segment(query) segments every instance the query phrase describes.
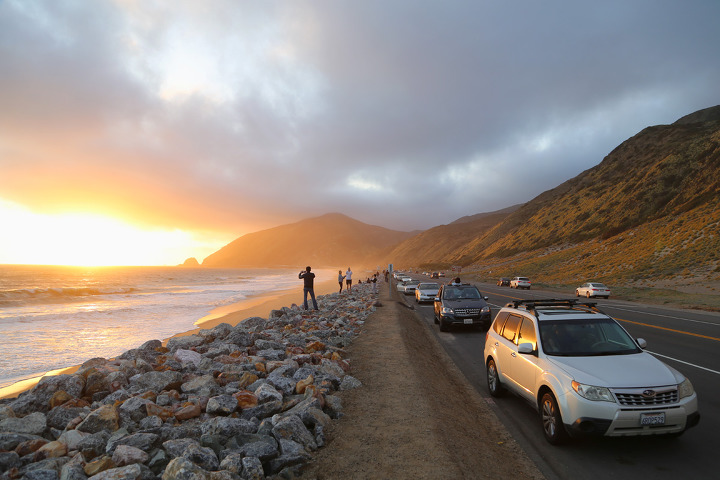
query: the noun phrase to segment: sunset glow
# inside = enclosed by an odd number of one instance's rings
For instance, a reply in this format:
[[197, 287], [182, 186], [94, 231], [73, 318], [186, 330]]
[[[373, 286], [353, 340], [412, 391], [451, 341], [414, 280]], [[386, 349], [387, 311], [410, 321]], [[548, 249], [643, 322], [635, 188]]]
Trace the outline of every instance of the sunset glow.
[[13, 226], [13, 234], [0, 236], [0, 264], [32, 264], [89, 266], [154, 265], [174, 265], [180, 263], [190, 256], [195, 256], [199, 261], [228, 242], [226, 238], [213, 242], [204, 242], [189, 232], [178, 230], [153, 230], [143, 229], [120, 220], [95, 214], [75, 213], [48, 215], [35, 214], [19, 206], [0, 201], [0, 223]]

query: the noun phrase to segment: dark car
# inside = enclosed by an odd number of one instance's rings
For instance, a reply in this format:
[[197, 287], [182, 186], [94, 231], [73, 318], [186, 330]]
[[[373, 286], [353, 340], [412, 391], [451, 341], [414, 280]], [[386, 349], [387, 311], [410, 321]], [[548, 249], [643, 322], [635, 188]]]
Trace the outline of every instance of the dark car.
[[465, 325], [478, 326], [486, 330], [490, 327], [491, 319], [491, 311], [487, 301], [487, 297], [483, 297], [477, 287], [467, 284], [448, 284], [441, 287], [434, 301], [434, 309], [435, 323], [439, 323], [441, 332], [447, 331], [451, 325]]
[[502, 277], [497, 282], [497, 286], [510, 286], [510, 278]]

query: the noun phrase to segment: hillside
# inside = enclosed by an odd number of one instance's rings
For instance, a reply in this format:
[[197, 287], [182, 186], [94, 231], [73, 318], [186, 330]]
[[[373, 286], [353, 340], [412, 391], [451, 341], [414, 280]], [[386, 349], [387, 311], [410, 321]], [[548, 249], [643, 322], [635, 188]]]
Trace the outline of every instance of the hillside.
[[475, 238], [483, 234], [502, 221], [520, 206], [516, 205], [496, 212], [484, 213], [463, 217], [449, 224], [437, 226], [420, 233], [404, 241], [391, 250], [386, 256], [384, 263], [395, 263], [399, 265], [412, 265], [423, 268], [429, 268], [446, 263], [453, 253], [465, 246]]
[[282, 266], [344, 267], [358, 265], [369, 265], [369, 261], [376, 262], [380, 251], [389, 248], [414, 234], [407, 232], [401, 232], [366, 224], [341, 214], [333, 213], [280, 226], [242, 236], [209, 256], [202, 262], [203, 266], [217, 267]]

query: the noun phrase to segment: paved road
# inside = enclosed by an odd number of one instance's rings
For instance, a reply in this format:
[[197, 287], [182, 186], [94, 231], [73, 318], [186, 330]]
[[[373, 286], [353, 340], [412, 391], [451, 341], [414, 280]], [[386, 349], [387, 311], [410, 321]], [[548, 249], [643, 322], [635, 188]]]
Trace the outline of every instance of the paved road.
[[[720, 432], [720, 314], [690, 310], [680, 310], [614, 300], [597, 299], [598, 307], [621, 322], [631, 335], [646, 339], [648, 351], [689, 377], [698, 393], [701, 417], [700, 423], [679, 438], [643, 437], [573, 441], [561, 447], [553, 447], [544, 440], [538, 415], [523, 401], [511, 395], [496, 399], [490, 398], [486, 384], [486, 374], [482, 356], [486, 333], [460, 327], [443, 334], [434, 323], [432, 304], [415, 305], [414, 298], [407, 296], [407, 302], [415, 306], [419, 316], [434, 332], [441, 344], [478, 392], [491, 404], [498, 416], [549, 479], [593, 479], [602, 478], [625, 479], [649, 478], [657, 479], [698, 478], [719, 478], [714, 457], [717, 453], [717, 437]], [[488, 297], [494, 314], [510, 300], [531, 298], [573, 298], [574, 291], [566, 295], [536, 290], [518, 290], [477, 283], [480, 290]]]

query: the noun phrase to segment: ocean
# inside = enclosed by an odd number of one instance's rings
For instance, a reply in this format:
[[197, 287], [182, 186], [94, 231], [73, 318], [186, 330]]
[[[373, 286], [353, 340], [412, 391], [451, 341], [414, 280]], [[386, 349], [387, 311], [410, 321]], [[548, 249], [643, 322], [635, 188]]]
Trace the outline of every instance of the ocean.
[[[21, 380], [39, 376], [49, 371], [77, 365], [93, 357], [111, 358], [153, 339], [165, 340], [175, 334], [196, 328], [195, 323], [218, 308], [240, 302], [250, 297], [293, 288], [298, 288], [298, 304], [302, 296], [302, 281], [297, 279], [298, 269], [223, 269], [168, 267], [75, 267], [0, 265], [0, 389]], [[333, 272], [316, 272], [318, 281], [330, 279]]]

